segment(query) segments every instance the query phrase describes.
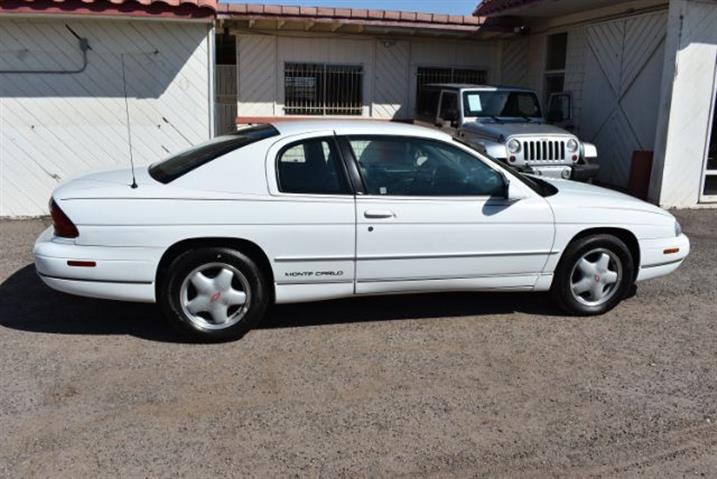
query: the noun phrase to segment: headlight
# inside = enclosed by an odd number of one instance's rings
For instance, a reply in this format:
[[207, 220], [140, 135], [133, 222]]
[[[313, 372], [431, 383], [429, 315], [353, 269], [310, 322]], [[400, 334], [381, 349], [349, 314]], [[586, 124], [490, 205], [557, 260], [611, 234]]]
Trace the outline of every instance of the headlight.
[[574, 139], [569, 139], [566, 144], [567, 148], [570, 153], [574, 153], [578, 151], [579, 145], [578, 141]]
[[515, 139], [513, 139], [508, 142], [507, 146], [509, 153], [513, 154], [517, 154], [521, 149], [521, 145], [519, 141]]
[[682, 233], [682, 228], [680, 224], [677, 220], [675, 220], [674, 225], [675, 237], [680, 236]]

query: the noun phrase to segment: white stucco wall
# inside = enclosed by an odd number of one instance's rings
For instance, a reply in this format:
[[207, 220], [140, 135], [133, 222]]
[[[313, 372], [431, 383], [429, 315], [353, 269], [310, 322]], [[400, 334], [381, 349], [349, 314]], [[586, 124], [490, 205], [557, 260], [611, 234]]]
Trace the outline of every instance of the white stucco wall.
[[18, 73], [0, 73], [0, 216], [28, 216], [46, 214], [49, 196], [59, 182], [91, 170], [130, 166], [121, 58], [124, 54], [134, 161], [138, 165], [147, 164], [206, 139], [211, 135], [211, 101], [209, 25], [205, 23], [118, 19], [112, 20], [65, 18], [22, 18], [0, 16], [0, 71], [73, 70], [83, 65], [77, 40], [65, 25], [89, 41], [88, 64], [84, 72], [75, 74]]
[[670, 35], [666, 57], [665, 77], [673, 80], [663, 93], [662, 112], [658, 125], [658, 138], [650, 197], [666, 207], [689, 207], [699, 204], [708, 135], [711, 124], [710, 113], [715, 92], [717, 73], [717, 2], [710, 0], [672, 0], [670, 4]]
[[283, 68], [285, 62], [319, 62], [363, 65], [363, 115], [378, 118], [408, 118], [413, 116], [416, 90], [416, 68], [425, 66], [474, 68], [487, 70], [489, 81], [498, 81], [500, 77], [499, 59], [500, 55], [498, 42], [489, 41], [473, 41], [434, 39], [394, 40], [388, 41], [370, 36], [355, 36], [351, 38], [336, 36], [292, 36], [239, 34], [237, 38], [238, 46], [239, 91], [238, 112], [239, 116], [280, 116], [284, 114]]

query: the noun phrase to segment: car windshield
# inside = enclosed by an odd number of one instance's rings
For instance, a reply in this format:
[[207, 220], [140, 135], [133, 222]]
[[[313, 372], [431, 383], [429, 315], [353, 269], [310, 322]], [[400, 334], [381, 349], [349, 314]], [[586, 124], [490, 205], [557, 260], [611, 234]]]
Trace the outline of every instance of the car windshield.
[[463, 94], [464, 112], [464, 116], [469, 117], [499, 117], [537, 119], [542, 119], [542, 114], [537, 97], [533, 92], [511, 91], [465, 91]]
[[155, 180], [166, 184], [195, 169], [225, 154], [250, 144], [280, 134], [272, 125], [260, 125], [252, 127], [244, 128], [233, 133], [217, 137], [185, 150], [149, 167], [149, 173]]

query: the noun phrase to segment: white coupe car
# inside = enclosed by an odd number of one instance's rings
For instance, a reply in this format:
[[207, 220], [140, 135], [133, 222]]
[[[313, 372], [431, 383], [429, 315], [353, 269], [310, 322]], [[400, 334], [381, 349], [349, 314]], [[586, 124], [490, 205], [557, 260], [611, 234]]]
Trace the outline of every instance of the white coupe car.
[[43, 281], [54, 289], [78, 295], [127, 301], [158, 302], [172, 322], [204, 340], [238, 338], [264, 318], [271, 304], [384, 294], [448, 291], [550, 291], [559, 306], [573, 315], [603, 314], [622, 300], [635, 282], [674, 272], [689, 253], [690, 244], [674, 217], [662, 209], [617, 192], [565, 180], [546, 180], [520, 174], [438, 131], [411, 125], [377, 121], [300, 120], [253, 126], [209, 141], [136, 172], [136, 188], [129, 169], [88, 174], [59, 186], [50, 200], [53, 225], [38, 238], [34, 248], [36, 269]]

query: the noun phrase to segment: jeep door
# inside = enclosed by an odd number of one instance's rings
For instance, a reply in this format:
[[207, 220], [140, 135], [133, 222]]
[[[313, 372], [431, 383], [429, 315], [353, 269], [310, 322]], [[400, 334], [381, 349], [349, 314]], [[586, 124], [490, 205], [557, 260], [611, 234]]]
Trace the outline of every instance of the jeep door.
[[553, 215], [545, 199], [523, 185], [531, 193], [518, 200], [504, 197], [504, 178], [497, 168], [483, 161], [467, 148], [454, 143], [418, 137], [374, 135], [341, 137], [342, 145], [355, 159], [364, 187], [364, 193], [357, 196], [356, 292], [360, 294], [387, 292], [441, 290], [476, 290], [496, 288], [532, 289], [541, 275], [552, 247], [554, 232]]

